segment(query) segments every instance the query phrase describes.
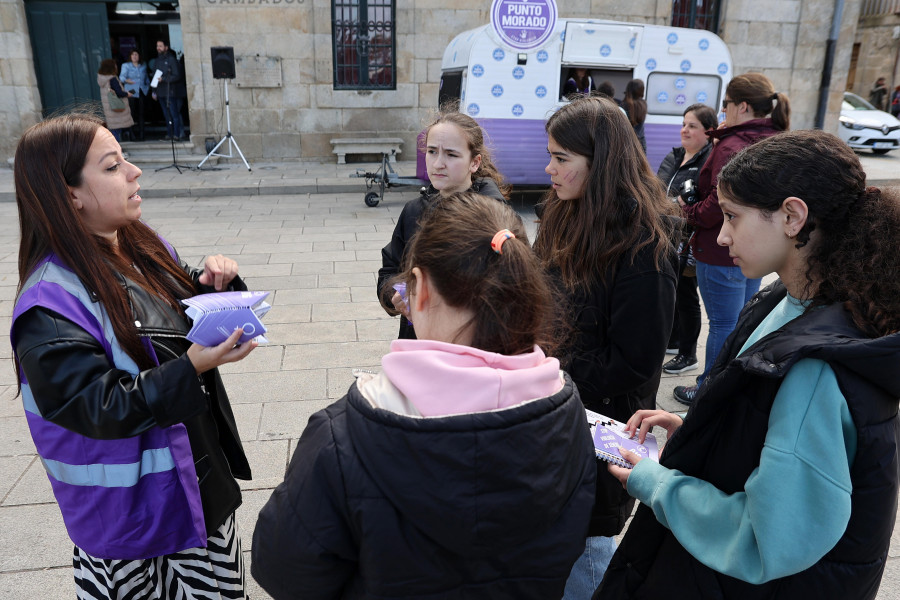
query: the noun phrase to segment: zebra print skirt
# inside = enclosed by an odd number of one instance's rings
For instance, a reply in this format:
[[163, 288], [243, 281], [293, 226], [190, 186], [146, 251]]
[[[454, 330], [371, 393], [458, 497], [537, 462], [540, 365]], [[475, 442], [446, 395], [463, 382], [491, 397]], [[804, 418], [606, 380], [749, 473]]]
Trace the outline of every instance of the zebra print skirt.
[[245, 600], [244, 583], [244, 566], [235, 518], [233, 513], [208, 540], [208, 548], [194, 548], [167, 555], [142, 560], [111, 560], [92, 557], [76, 546], [74, 550], [73, 563], [77, 599], [83, 600]]

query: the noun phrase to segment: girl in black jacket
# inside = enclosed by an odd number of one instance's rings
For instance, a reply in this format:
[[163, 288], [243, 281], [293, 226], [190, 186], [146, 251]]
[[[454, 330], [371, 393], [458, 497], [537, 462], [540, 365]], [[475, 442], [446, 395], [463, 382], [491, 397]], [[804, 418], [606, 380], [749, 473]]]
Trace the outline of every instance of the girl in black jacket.
[[[577, 386], [585, 407], [624, 422], [639, 408], [653, 408], [667, 341], [671, 331], [675, 298], [675, 255], [671, 240], [676, 221], [665, 217], [676, 208], [666, 200], [660, 180], [654, 175], [625, 115], [613, 101], [600, 97], [580, 98], [561, 108], [546, 123], [550, 161], [546, 169], [552, 180], [534, 247], [546, 268], [556, 275], [570, 302], [565, 316], [574, 330], [563, 364]], [[565, 598], [588, 597], [599, 580], [616, 546], [612, 537], [620, 533], [634, 504], [603, 467], [597, 481], [597, 498], [585, 548], [568, 581]]]
[[[666, 195], [676, 203], [679, 196], [686, 197], [685, 201], [692, 203], [697, 200], [696, 184], [700, 170], [705, 163], [712, 146], [705, 132], [717, 126], [716, 111], [704, 104], [693, 104], [684, 111], [681, 132], [682, 146], [673, 149], [664, 159], [658, 170], [657, 175], [666, 187]], [[676, 352], [676, 356], [662, 366], [665, 373], [676, 374], [698, 368], [696, 345], [701, 329], [701, 312], [697, 281], [693, 266], [694, 260], [690, 252], [689, 239], [693, 229], [686, 225], [682, 230], [682, 242], [679, 252], [679, 265], [674, 326], [668, 345], [667, 353]], [[681, 194], [687, 181], [691, 182], [692, 193]]]
[[473, 193], [459, 193], [434, 205], [410, 245], [399, 280], [406, 283], [411, 314], [420, 339], [393, 341], [382, 361], [383, 373], [361, 375], [344, 398], [312, 416], [299, 441], [285, 478], [260, 513], [253, 541], [252, 575], [274, 599], [494, 599], [543, 600], [561, 597], [570, 568], [582, 550], [594, 495], [595, 459], [583, 407], [572, 381], [560, 371], [558, 360], [545, 355], [558, 313], [549, 280], [528, 244], [522, 221], [508, 205]]
[[423, 215], [438, 199], [455, 193], [469, 190], [505, 202], [508, 196], [508, 187], [503, 184], [502, 177], [492, 162], [484, 141], [483, 131], [476, 121], [467, 115], [447, 110], [443, 112], [426, 128], [424, 145], [426, 167], [431, 184], [419, 197], [407, 203], [400, 214], [390, 242], [382, 249], [382, 268], [378, 271], [377, 294], [383, 307], [389, 315], [401, 315], [398, 339], [415, 339], [415, 332], [408, 318], [408, 312], [399, 294], [388, 285], [388, 281], [398, 274], [407, 244], [418, 229], [419, 222]]

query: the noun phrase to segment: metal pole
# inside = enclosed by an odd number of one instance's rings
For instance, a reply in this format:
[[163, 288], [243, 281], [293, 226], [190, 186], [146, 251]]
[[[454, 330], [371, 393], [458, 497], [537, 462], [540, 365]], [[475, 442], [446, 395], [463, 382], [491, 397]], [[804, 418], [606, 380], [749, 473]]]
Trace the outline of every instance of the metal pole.
[[843, 9], [844, 4], [844, 0], [836, 0], [831, 29], [829, 37], [826, 44], [826, 52], [819, 92], [818, 104], [814, 124], [814, 128], [819, 129], [823, 129], [827, 107], [832, 75], [836, 46], [839, 35]]

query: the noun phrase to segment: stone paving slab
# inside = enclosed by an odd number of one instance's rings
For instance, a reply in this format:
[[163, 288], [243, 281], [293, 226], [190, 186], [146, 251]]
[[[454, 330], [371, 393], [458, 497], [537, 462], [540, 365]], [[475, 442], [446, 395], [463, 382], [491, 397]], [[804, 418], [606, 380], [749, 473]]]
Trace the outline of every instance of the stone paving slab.
[[[148, 198], [143, 214], [191, 263], [199, 265], [207, 254], [220, 252], [237, 258], [242, 274], [253, 289], [271, 290], [273, 309], [264, 320], [271, 327], [270, 344], [257, 349], [244, 361], [221, 368], [255, 478], [241, 483], [245, 500], [237, 515], [247, 565], [256, 515], [280, 480], [310, 415], [344, 395], [353, 381], [352, 368], [377, 369], [398, 329], [398, 320], [387, 316], [376, 301], [375, 273], [380, 263], [380, 248], [386, 243], [404, 201], [416, 193], [392, 191], [387, 201], [372, 209], [363, 206], [358, 192], [291, 195]], [[11, 366], [8, 336], [0, 338], [0, 451], [0, 598], [53, 600], [72, 597], [71, 546], [26, 428]], [[0, 234], [0, 333], [7, 332], [16, 282], [17, 236]], [[879, 600], [900, 600], [900, 532], [896, 531]], [[677, 376], [664, 375], [658, 396], [658, 405], [669, 410], [684, 410], [670, 396], [674, 385], [691, 384], [696, 371]], [[14, 202], [0, 202], [0, 219], [13, 224], [17, 219]], [[248, 575], [247, 589], [254, 600], [268, 598]], [[529, 231], [533, 235], [534, 225], [530, 207], [525, 207]], [[152, 174], [144, 173], [144, 186], [151, 187]], [[167, 176], [169, 181], [179, 181], [177, 174]]]

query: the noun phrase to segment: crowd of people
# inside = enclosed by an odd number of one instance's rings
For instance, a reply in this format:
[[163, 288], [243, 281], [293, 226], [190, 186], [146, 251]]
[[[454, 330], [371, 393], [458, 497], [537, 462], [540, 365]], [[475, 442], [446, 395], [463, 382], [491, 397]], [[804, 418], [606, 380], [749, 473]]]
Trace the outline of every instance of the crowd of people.
[[[837, 137], [820, 131], [790, 131], [790, 101], [761, 73], [736, 76], [724, 90], [721, 125], [711, 107], [693, 104], [684, 110], [680, 145], [652, 172], [638, 128], [647, 112], [642, 82], [628, 84], [623, 105], [593, 89], [589, 74], [575, 72], [573, 97], [546, 120], [549, 186], [532, 244], [476, 121], [448, 106], [427, 126], [421, 142], [430, 186], [404, 206], [383, 255], [375, 293], [387, 314], [400, 317], [400, 330], [376, 373], [360, 373], [344, 397], [309, 418], [283, 480], [261, 510], [253, 533], [251, 575], [274, 598], [521, 598], [573, 600], [635, 598], [875, 598], [886, 562], [900, 487], [900, 374], [900, 282], [891, 276], [900, 228], [900, 194], [867, 186], [860, 160]], [[256, 342], [239, 343], [240, 329], [212, 348], [185, 341], [189, 320], [180, 301], [195, 294], [247, 290], [234, 260], [213, 254], [198, 269], [185, 264], [171, 245], [141, 221], [140, 170], [123, 158], [117, 128], [87, 114], [48, 118], [25, 132], [16, 152], [15, 183], [20, 222], [19, 282], [10, 338], [28, 424], [72, 540], [76, 594], [79, 599], [246, 598], [244, 567], [234, 514], [242, 499], [236, 480], [252, 475], [217, 366], [246, 358]], [[622, 467], [599, 460], [594, 451], [586, 409], [618, 421], [641, 443], [658, 426], [667, 439], [657, 462], [622, 450]], [[656, 409], [661, 375], [698, 369], [699, 290], [711, 324], [704, 366], [695, 386], [676, 388], [675, 397], [690, 407], [685, 415]], [[144, 91], [138, 55], [123, 77], [102, 72], [109, 111]], [[761, 278], [773, 272], [779, 279], [759, 292]]]

